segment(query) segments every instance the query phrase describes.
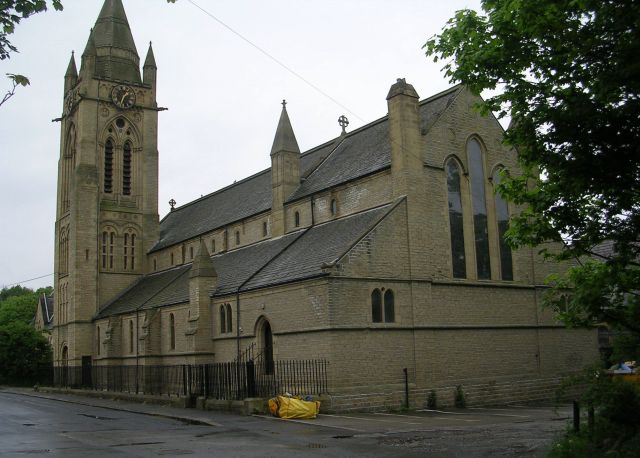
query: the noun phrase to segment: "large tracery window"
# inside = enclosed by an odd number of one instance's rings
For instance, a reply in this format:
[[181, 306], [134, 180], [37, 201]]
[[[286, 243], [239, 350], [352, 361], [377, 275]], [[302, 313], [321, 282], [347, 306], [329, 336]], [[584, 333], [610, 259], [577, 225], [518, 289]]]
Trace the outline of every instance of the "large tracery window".
[[[507, 201], [496, 191], [495, 196], [495, 204], [499, 246], [500, 254], [500, 267], [502, 280], [513, 280], [513, 274], [512, 255], [510, 246], [506, 243], [505, 234], [509, 225], [509, 215]], [[500, 184], [500, 172], [498, 169], [493, 176], [493, 182], [496, 187]]]
[[131, 144], [128, 140], [124, 145], [123, 150], [123, 157], [122, 180], [122, 191], [123, 195], [131, 195], [132, 183], [132, 148]]
[[463, 212], [461, 196], [461, 175], [459, 166], [454, 160], [450, 160], [447, 164], [446, 169], [447, 177], [448, 199], [449, 218], [453, 275], [454, 278], [466, 278], [466, 267], [463, 218]]
[[113, 189], [113, 163], [114, 147], [112, 139], [108, 139], [105, 144], [104, 159], [104, 183], [103, 188], [105, 193], [112, 193]]
[[478, 279], [491, 279], [491, 273], [488, 230], [485, 185], [485, 180], [482, 151], [479, 142], [475, 139], [470, 139], [467, 146], [470, 176], [474, 231], [477, 273]]

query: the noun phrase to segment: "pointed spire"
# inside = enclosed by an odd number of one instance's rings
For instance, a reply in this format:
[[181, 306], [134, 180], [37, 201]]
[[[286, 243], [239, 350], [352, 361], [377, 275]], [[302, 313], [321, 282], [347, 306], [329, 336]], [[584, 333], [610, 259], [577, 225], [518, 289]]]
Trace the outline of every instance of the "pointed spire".
[[65, 77], [73, 78], [77, 78], [78, 74], [76, 65], [74, 57], [74, 52], [72, 51], [71, 57], [68, 66], [67, 70], [65, 74]]
[[86, 45], [82, 55], [82, 58], [89, 57], [95, 57], [96, 55], [96, 50], [94, 38], [94, 32], [91, 28], [89, 37]]
[[105, 0], [95, 25], [95, 36], [94, 38], [97, 48], [104, 47], [112, 47], [121, 49], [131, 51], [137, 56], [137, 52], [131, 31], [123, 5], [121, 0]]
[[285, 151], [297, 153], [301, 153], [287, 113], [286, 106], [286, 100], [283, 100], [282, 104], [283, 106], [272, 148], [271, 155], [281, 151]]
[[189, 278], [200, 277], [217, 277], [217, 273], [212, 262], [204, 240], [201, 238], [199, 247], [195, 257], [189, 274]]
[[152, 67], [153, 68], [157, 68], [155, 57], [153, 51], [152, 44], [150, 41], [148, 51], [146, 57], [143, 67], [144, 68]]
[[105, 0], [93, 30], [92, 37], [97, 58], [96, 75], [99, 78], [126, 81], [137, 83], [141, 83], [140, 70], [140, 60], [123, 5], [121, 0]]

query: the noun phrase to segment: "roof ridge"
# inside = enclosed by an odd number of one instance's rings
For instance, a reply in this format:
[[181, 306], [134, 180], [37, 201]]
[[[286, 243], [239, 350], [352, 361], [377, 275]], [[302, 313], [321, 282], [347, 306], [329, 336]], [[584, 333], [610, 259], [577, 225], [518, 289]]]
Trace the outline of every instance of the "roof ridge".
[[261, 175], [270, 172], [271, 167], [263, 170], [241, 180], [233, 183], [222, 188], [216, 190], [206, 195], [200, 197], [174, 209], [175, 210], [171, 211], [160, 220], [160, 223], [170, 215], [181, 210], [190, 206], [196, 203], [204, 200], [222, 192], [244, 183]]
[[419, 105], [423, 105], [450, 94], [450, 93], [454, 92], [463, 88], [464, 86], [463, 84], [459, 83], [438, 93], [428, 97], [420, 101], [419, 100]]
[[[395, 203], [389, 203], [385, 205], [390, 205], [390, 208], [382, 215], [376, 220], [369, 225], [369, 226], [357, 240], [353, 243], [339, 256], [333, 261], [334, 264], [339, 261], [345, 256], [359, 243], [367, 236], [394, 210], [398, 207], [400, 203], [406, 200], [406, 196], [401, 196], [403, 197], [398, 198]], [[368, 210], [379, 209], [383, 207], [383, 205], [376, 207]]]
[[262, 271], [290, 247], [294, 244], [306, 234], [314, 226], [311, 226], [299, 232], [301, 233], [296, 237], [289, 243], [280, 250], [273, 256], [269, 259], [259, 268], [254, 272], [237, 287], [236, 292], [240, 292], [243, 286], [247, 284], [252, 279]]

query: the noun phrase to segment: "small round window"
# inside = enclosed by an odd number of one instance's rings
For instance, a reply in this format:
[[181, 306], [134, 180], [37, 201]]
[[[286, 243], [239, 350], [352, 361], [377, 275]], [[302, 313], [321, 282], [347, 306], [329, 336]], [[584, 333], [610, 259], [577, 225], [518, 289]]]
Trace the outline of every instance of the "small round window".
[[119, 117], [116, 121], [116, 126], [120, 129], [124, 128], [125, 124], [125, 123], [124, 119], [120, 118]]

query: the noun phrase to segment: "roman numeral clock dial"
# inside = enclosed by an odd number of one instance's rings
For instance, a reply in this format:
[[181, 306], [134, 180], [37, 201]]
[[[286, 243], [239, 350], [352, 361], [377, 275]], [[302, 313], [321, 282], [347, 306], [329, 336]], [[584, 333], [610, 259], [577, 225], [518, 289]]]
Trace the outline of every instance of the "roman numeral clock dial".
[[127, 109], [132, 107], [135, 103], [135, 94], [134, 90], [130, 87], [125, 85], [118, 85], [114, 86], [111, 92], [111, 98], [114, 104], [118, 107], [122, 109]]

